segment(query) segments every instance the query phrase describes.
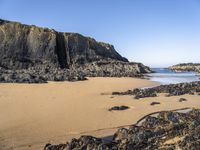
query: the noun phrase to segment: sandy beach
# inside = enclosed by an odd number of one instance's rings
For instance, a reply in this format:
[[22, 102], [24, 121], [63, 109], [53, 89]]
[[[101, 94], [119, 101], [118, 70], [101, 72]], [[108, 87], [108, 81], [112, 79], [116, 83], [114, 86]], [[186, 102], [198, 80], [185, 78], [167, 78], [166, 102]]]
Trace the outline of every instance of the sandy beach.
[[[49, 142], [55, 144], [64, 143], [74, 137], [78, 137], [84, 134], [94, 135], [99, 137], [108, 136], [116, 131], [118, 127], [133, 124], [143, 116], [156, 111], [177, 109], [187, 107], [200, 107], [199, 96], [189, 95], [166, 97], [162, 94], [154, 98], [148, 98], [137, 100], [130, 96], [112, 96], [110, 92], [117, 91], [124, 91], [130, 89], [157, 85], [158, 83], [143, 79], [129, 78], [99, 78], [90, 78], [86, 81], [72, 82], [50, 82], [47, 84], [0, 84], [0, 144], [1, 150], [6, 150], [10, 149], [19, 150], [42, 150], [45, 144]], [[110, 107], [123, 105], [130, 106], [130, 109], [123, 111], [107, 111]], [[160, 105], [152, 106], [149, 104], [154, 101], [162, 103]], [[189, 100], [181, 103], [178, 100], [181, 97], [186, 98]]]

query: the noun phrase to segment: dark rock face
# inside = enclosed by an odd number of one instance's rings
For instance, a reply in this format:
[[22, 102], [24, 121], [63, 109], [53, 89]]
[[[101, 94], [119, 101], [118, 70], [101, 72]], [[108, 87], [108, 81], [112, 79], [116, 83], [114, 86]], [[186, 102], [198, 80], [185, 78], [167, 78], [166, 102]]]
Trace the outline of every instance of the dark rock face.
[[161, 150], [173, 150], [177, 149], [186, 150], [192, 149], [196, 150], [200, 148], [200, 109], [194, 109], [190, 111], [185, 113], [173, 111], [163, 111], [156, 114], [156, 117], [149, 115], [144, 118], [140, 121], [140, 125], [133, 125], [128, 128], [120, 128], [113, 136], [112, 140], [106, 142], [102, 139], [89, 136], [83, 136], [78, 139], [72, 139], [72, 141], [66, 144], [56, 145], [47, 144], [44, 150], [93, 150], [117, 150], [121, 149], [126, 150], [152, 150], [156, 149]]
[[117, 109], [117, 111], [129, 109], [129, 107], [127, 106], [121, 105], [123, 106], [115, 106], [110, 108], [109, 111], [116, 111]]
[[191, 71], [200, 72], [200, 64], [198, 63], [181, 63], [183, 64], [178, 64], [170, 67], [168, 68], [174, 71]]
[[[58, 80], [68, 80], [69, 74], [74, 75], [74, 79], [80, 79], [76, 76], [138, 76], [143, 73], [152, 72], [149, 68], [145, 66], [140, 63], [129, 63], [127, 59], [118, 54], [112, 45], [100, 42], [98, 42], [91, 38], [82, 36], [82, 35], [75, 33], [64, 33], [58, 32], [52, 29], [44, 28], [37, 27], [32, 25], [31, 26], [22, 24], [15, 22], [0, 20], [0, 62], [1, 72], [0, 77], [3, 78], [9, 74], [9, 76], [12, 74], [16, 74], [21, 71], [32, 76], [32, 75], [41, 76], [47, 80], [54, 80], [53, 78], [58, 78], [49, 74], [52, 72], [57, 75], [58, 74], [63, 74], [59, 75]], [[16, 80], [14, 78], [4, 79], [0, 80], [2, 82], [17, 82], [22, 80], [23, 76]], [[30, 79], [30, 83], [35, 81]]]
[[200, 90], [200, 81], [196, 81], [198, 82], [183, 83], [175, 84], [163, 85], [151, 88], [143, 89], [137, 89], [129, 90], [125, 92], [114, 92], [111, 94], [116, 95], [134, 95], [136, 99], [148, 97], [153, 97], [157, 96], [158, 93], [164, 93], [168, 94], [165, 96], [176, 96], [180, 95], [189, 94], [193, 95], [195, 94], [199, 94]]

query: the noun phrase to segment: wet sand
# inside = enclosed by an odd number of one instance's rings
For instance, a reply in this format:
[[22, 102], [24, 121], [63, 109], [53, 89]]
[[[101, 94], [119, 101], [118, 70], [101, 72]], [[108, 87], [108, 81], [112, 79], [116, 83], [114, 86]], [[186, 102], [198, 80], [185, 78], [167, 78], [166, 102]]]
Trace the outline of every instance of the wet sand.
[[[182, 103], [178, 102], [179, 96], [169, 97], [165, 97], [163, 93], [159, 97], [136, 100], [131, 96], [112, 96], [110, 92], [117, 91], [123, 91], [138, 87], [143, 87], [156, 85], [157, 83], [144, 79], [128, 78], [90, 78], [86, 81], [72, 82], [51, 82], [47, 84], [0, 84], [0, 150], [9, 149], [13, 148], [15, 150], [42, 150], [45, 144], [49, 142], [55, 144], [61, 143], [65, 142], [73, 137], [78, 137], [83, 134], [88, 134], [100, 137], [105, 136], [109, 136], [117, 130], [117, 127], [124, 126], [136, 123], [143, 116], [156, 111], [167, 110], [188, 107], [200, 107], [199, 96], [194, 96], [188, 95], [180, 96], [188, 99], [188, 101]], [[107, 111], [111, 106], [125, 105], [130, 107], [130, 109], [123, 111]], [[161, 103], [160, 105], [152, 106], [149, 104], [153, 101], [157, 101]]]

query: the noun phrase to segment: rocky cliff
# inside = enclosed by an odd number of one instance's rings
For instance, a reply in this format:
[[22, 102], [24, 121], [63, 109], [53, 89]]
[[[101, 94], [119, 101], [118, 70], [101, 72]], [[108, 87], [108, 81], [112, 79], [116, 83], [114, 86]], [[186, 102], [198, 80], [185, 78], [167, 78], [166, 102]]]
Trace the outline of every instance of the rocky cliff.
[[143, 73], [152, 72], [149, 68], [139, 63], [131, 63], [125, 58], [118, 54], [112, 45], [105, 43], [99, 42], [89, 37], [85, 37], [76, 33], [68, 33], [58, 32], [52, 29], [37, 27], [33, 25], [25, 25], [20, 23], [3, 20], [0, 19], [0, 82], [41, 82], [49, 80], [54, 80], [58, 81], [63, 80], [79, 80], [84, 79], [84, 76], [137, 76]]
[[191, 71], [200, 72], [200, 64], [198, 63], [181, 63], [183, 64], [179, 64], [169, 67], [171, 70], [178, 71]]

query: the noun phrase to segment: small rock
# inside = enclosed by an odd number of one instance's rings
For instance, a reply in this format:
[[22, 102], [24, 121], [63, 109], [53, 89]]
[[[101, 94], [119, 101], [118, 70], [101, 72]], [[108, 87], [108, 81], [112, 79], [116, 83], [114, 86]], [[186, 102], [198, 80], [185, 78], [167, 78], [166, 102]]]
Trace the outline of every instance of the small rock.
[[[121, 93], [119, 92], [112, 92], [112, 95], [121, 95]], [[2, 80], [4, 80], [3, 78]]]
[[115, 106], [110, 108], [109, 111], [120, 110], [125, 110], [130, 108], [127, 106], [121, 105], [123, 106]]
[[149, 104], [153, 106], [154, 105], [159, 105], [161, 103], [159, 102], [152, 102]]
[[180, 98], [179, 101], [179, 102], [183, 102], [188, 100], [184, 98]]

